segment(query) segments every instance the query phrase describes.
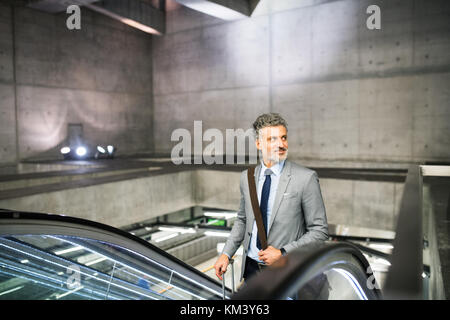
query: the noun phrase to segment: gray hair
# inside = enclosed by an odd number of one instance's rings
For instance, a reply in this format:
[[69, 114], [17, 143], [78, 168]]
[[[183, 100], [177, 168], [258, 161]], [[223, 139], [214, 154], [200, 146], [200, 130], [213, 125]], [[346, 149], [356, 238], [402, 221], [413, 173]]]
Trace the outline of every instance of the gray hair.
[[268, 114], [263, 114], [257, 117], [257, 118], [253, 124], [253, 128], [255, 132], [256, 141], [259, 137], [259, 130], [265, 127], [277, 126], [281, 125], [285, 127], [287, 132], [288, 128], [287, 127], [287, 122], [282, 118], [280, 114], [276, 113], [266, 113]]

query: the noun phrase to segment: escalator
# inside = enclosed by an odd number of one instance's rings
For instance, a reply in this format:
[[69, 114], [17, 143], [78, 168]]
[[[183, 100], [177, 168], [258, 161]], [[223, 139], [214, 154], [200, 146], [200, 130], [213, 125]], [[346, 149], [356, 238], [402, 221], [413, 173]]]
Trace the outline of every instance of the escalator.
[[[48, 299], [65, 300], [89, 299], [96, 300], [171, 300], [175, 299], [190, 300], [223, 299], [222, 285], [195, 269], [147, 242], [124, 231], [102, 224], [86, 220], [65, 216], [0, 210], [0, 299], [25, 300], [44, 300]], [[224, 294], [228, 297], [232, 294], [227, 289]]]
[[382, 295], [371, 268], [367, 260], [356, 245], [345, 242], [340, 243], [320, 243], [302, 247], [277, 261], [275, 265], [249, 280], [247, 285], [231, 298], [238, 300], [254, 299], [259, 300], [278, 300], [282, 299], [291, 300], [375, 300], [382, 299]]
[[369, 264], [359, 249], [354, 245], [347, 243], [320, 244], [299, 249], [280, 260], [275, 267], [268, 268], [246, 284], [235, 295], [220, 283], [144, 240], [124, 231], [99, 223], [72, 217], [35, 213], [0, 210], [0, 299], [19, 300], [76, 300], [80, 299], [101, 300], [205, 300], [230, 299], [381, 299], [381, 293], [376, 284]]

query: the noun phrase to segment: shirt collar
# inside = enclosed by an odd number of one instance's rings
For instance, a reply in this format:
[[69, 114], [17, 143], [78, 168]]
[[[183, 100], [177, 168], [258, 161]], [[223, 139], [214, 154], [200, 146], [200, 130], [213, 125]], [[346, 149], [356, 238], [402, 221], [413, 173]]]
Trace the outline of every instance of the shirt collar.
[[[281, 173], [284, 167], [285, 161], [286, 160], [283, 160], [274, 165], [270, 168], [275, 176], [277, 176], [281, 175]], [[262, 159], [261, 161], [261, 167], [260, 176], [264, 176], [264, 173], [267, 168], [264, 163]]]

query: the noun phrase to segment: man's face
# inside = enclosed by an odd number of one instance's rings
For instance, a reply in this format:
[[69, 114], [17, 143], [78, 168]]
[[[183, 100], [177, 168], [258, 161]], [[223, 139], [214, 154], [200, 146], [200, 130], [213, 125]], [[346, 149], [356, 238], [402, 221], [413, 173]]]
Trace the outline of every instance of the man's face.
[[256, 140], [256, 146], [258, 150], [261, 150], [265, 164], [269, 164], [272, 165], [284, 160], [287, 158], [288, 150], [287, 130], [284, 126], [280, 125], [279, 126], [265, 127], [259, 130], [259, 139]]

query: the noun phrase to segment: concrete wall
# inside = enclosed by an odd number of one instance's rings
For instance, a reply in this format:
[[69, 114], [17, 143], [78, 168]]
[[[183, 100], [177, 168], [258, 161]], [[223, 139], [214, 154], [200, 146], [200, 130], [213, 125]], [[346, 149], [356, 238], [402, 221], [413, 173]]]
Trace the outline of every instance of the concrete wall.
[[114, 20], [81, 8], [81, 30], [67, 30], [66, 25], [67, 13], [51, 14], [27, 8], [11, 7], [0, 3], [0, 165], [13, 164], [23, 159], [60, 157], [59, 150], [66, 138], [68, 123], [82, 123], [85, 141], [94, 145], [111, 143], [118, 146], [118, 153], [132, 153], [151, 150], [152, 144], [152, 51], [151, 36]]
[[151, 176], [152, 177], [125, 180], [70, 189], [64, 189], [54, 192], [48, 192], [27, 196], [0, 200], [0, 208], [16, 210], [61, 214], [87, 219], [118, 227], [125, 226], [150, 219], [190, 207], [195, 206], [193, 179], [193, 171], [184, 171], [186, 172]]
[[14, 162], [16, 159], [16, 132], [15, 99], [15, 93], [13, 63], [13, 28], [10, 8], [0, 4], [0, 142], [0, 162]]
[[[240, 173], [198, 169], [194, 170], [119, 181], [64, 190], [62, 185], [61, 190], [28, 196], [0, 200], [0, 208], [28, 211], [62, 214], [97, 221], [117, 227], [129, 225], [195, 206], [218, 208], [229, 210], [238, 210], [240, 201], [239, 182]], [[368, 181], [325, 179], [320, 179], [320, 184], [327, 213], [328, 223], [388, 230], [395, 230], [398, 212], [403, 191], [403, 183]]]
[[[307, 160], [351, 161], [358, 163], [369, 161], [400, 163], [413, 161], [450, 159], [450, 31], [449, 20], [450, 4], [444, 0], [403, 0], [399, 1], [361, 0], [322, 1], [262, 0], [251, 18], [228, 23], [179, 6], [167, 13], [167, 35], [153, 39], [154, 92], [155, 96], [154, 117], [155, 150], [163, 153], [171, 151], [170, 135], [175, 128], [185, 128], [193, 132], [193, 120], [203, 120], [203, 129], [249, 128], [258, 114], [269, 111], [280, 112], [289, 122], [290, 156]], [[367, 6], [377, 4], [381, 10], [381, 30], [370, 30], [366, 28]]]
[[[118, 227], [129, 225], [195, 206], [218, 208], [238, 211], [240, 199], [239, 182], [240, 173], [223, 171], [198, 169], [194, 170], [119, 181], [51, 192], [0, 200], [0, 208], [28, 211], [62, 214], [96, 221]], [[321, 190], [327, 213], [328, 223], [388, 230], [395, 230], [398, 212], [403, 191], [403, 183], [349, 180], [320, 179]]]

